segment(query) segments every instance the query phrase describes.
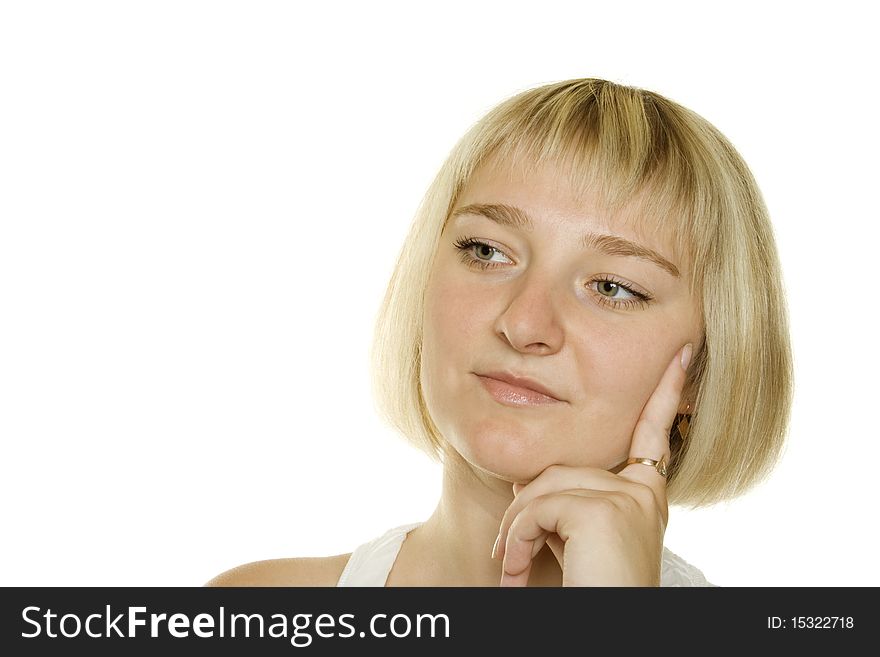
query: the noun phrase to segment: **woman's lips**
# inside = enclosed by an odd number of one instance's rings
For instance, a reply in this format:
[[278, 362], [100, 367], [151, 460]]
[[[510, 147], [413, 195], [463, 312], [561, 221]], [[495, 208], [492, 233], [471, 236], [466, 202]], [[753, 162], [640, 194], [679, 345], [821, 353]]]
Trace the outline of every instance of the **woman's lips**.
[[561, 401], [530, 389], [517, 386], [485, 376], [476, 375], [483, 386], [495, 400], [502, 404], [519, 407], [526, 406], [561, 404]]

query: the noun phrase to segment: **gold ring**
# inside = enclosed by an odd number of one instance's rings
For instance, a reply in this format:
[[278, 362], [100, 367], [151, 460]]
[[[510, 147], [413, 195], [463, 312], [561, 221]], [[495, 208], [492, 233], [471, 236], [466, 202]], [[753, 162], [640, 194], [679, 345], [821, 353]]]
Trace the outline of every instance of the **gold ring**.
[[663, 477], [667, 477], [667, 465], [664, 455], [659, 461], [647, 458], [640, 458], [634, 457], [627, 460], [625, 465], [637, 463], [648, 465], [654, 467], [657, 472]]

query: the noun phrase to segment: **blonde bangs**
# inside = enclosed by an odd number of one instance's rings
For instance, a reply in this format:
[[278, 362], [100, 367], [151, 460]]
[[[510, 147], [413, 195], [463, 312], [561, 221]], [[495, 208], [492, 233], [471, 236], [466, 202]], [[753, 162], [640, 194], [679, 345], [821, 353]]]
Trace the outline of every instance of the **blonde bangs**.
[[[704, 135], [693, 134], [694, 113], [652, 92], [590, 79], [553, 84], [520, 94], [495, 107], [461, 142], [469, 145], [457, 177], [461, 183], [455, 197], [478, 165], [490, 160], [501, 162], [526, 175], [549, 163], [563, 171], [574, 196], [589, 200], [608, 221], [624, 221], [638, 236], [670, 245], [673, 261], [695, 264], [711, 252], [713, 216], [718, 212], [713, 200], [729, 192], [718, 188], [717, 162], [706, 161]], [[691, 266], [687, 285], [695, 297], [703, 274], [698, 266]]]

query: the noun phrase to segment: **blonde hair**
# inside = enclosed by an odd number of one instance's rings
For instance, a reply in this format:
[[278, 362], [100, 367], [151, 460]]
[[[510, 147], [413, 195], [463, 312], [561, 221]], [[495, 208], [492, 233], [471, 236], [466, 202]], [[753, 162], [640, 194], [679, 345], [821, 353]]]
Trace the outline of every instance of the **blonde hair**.
[[758, 186], [741, 156], [715, 127], [694, 112], [654, 92], [598, 79], [574, 79], [545, 85], [510, 97], [485, 114], [455, 145], [425, 195], [415, 215], [376, 318], [372, 358], [373, 394], [382, 418], [436, 461], [442, 461], [446, 444], [427, 411], [420, 384], [420, 372], [424, 294], [440, 236], [461, 191], [479, 164], [496, 155], [500, 162], [539, 166], [545, 162], [566, 163], [572, 189], [593, 195], [610, 214], [625, 206], [638, 208], [636, 224], [642, 229], [662, 231], [671, 238], [675, 256], [690, 259], [689, 290], [700, 306], [705, 333], [702, 348], [693, 356], [685, 391], [694, 401], [687, 438], [683, 442], [673, 428], [672, 461], [667, 483], [668, 503], [696, 508], [736, 497], [762, 481], [777, 463], [787, 432], [793, 392], [792, 358], [782, 274], [769, 217]]

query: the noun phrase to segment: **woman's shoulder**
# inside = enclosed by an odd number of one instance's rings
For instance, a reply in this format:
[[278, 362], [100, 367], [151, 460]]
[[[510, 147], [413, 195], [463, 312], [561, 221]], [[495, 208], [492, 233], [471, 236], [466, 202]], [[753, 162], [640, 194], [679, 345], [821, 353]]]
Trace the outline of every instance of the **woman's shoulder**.
[[233, 568], [218, 575], [204, 585], [211, 587], [268, 587], [272, 586], [291, 587], [335, 587], [351, 555], [348, 553], [323, 557], [309, 557], [274, 559], [251, 562]]

